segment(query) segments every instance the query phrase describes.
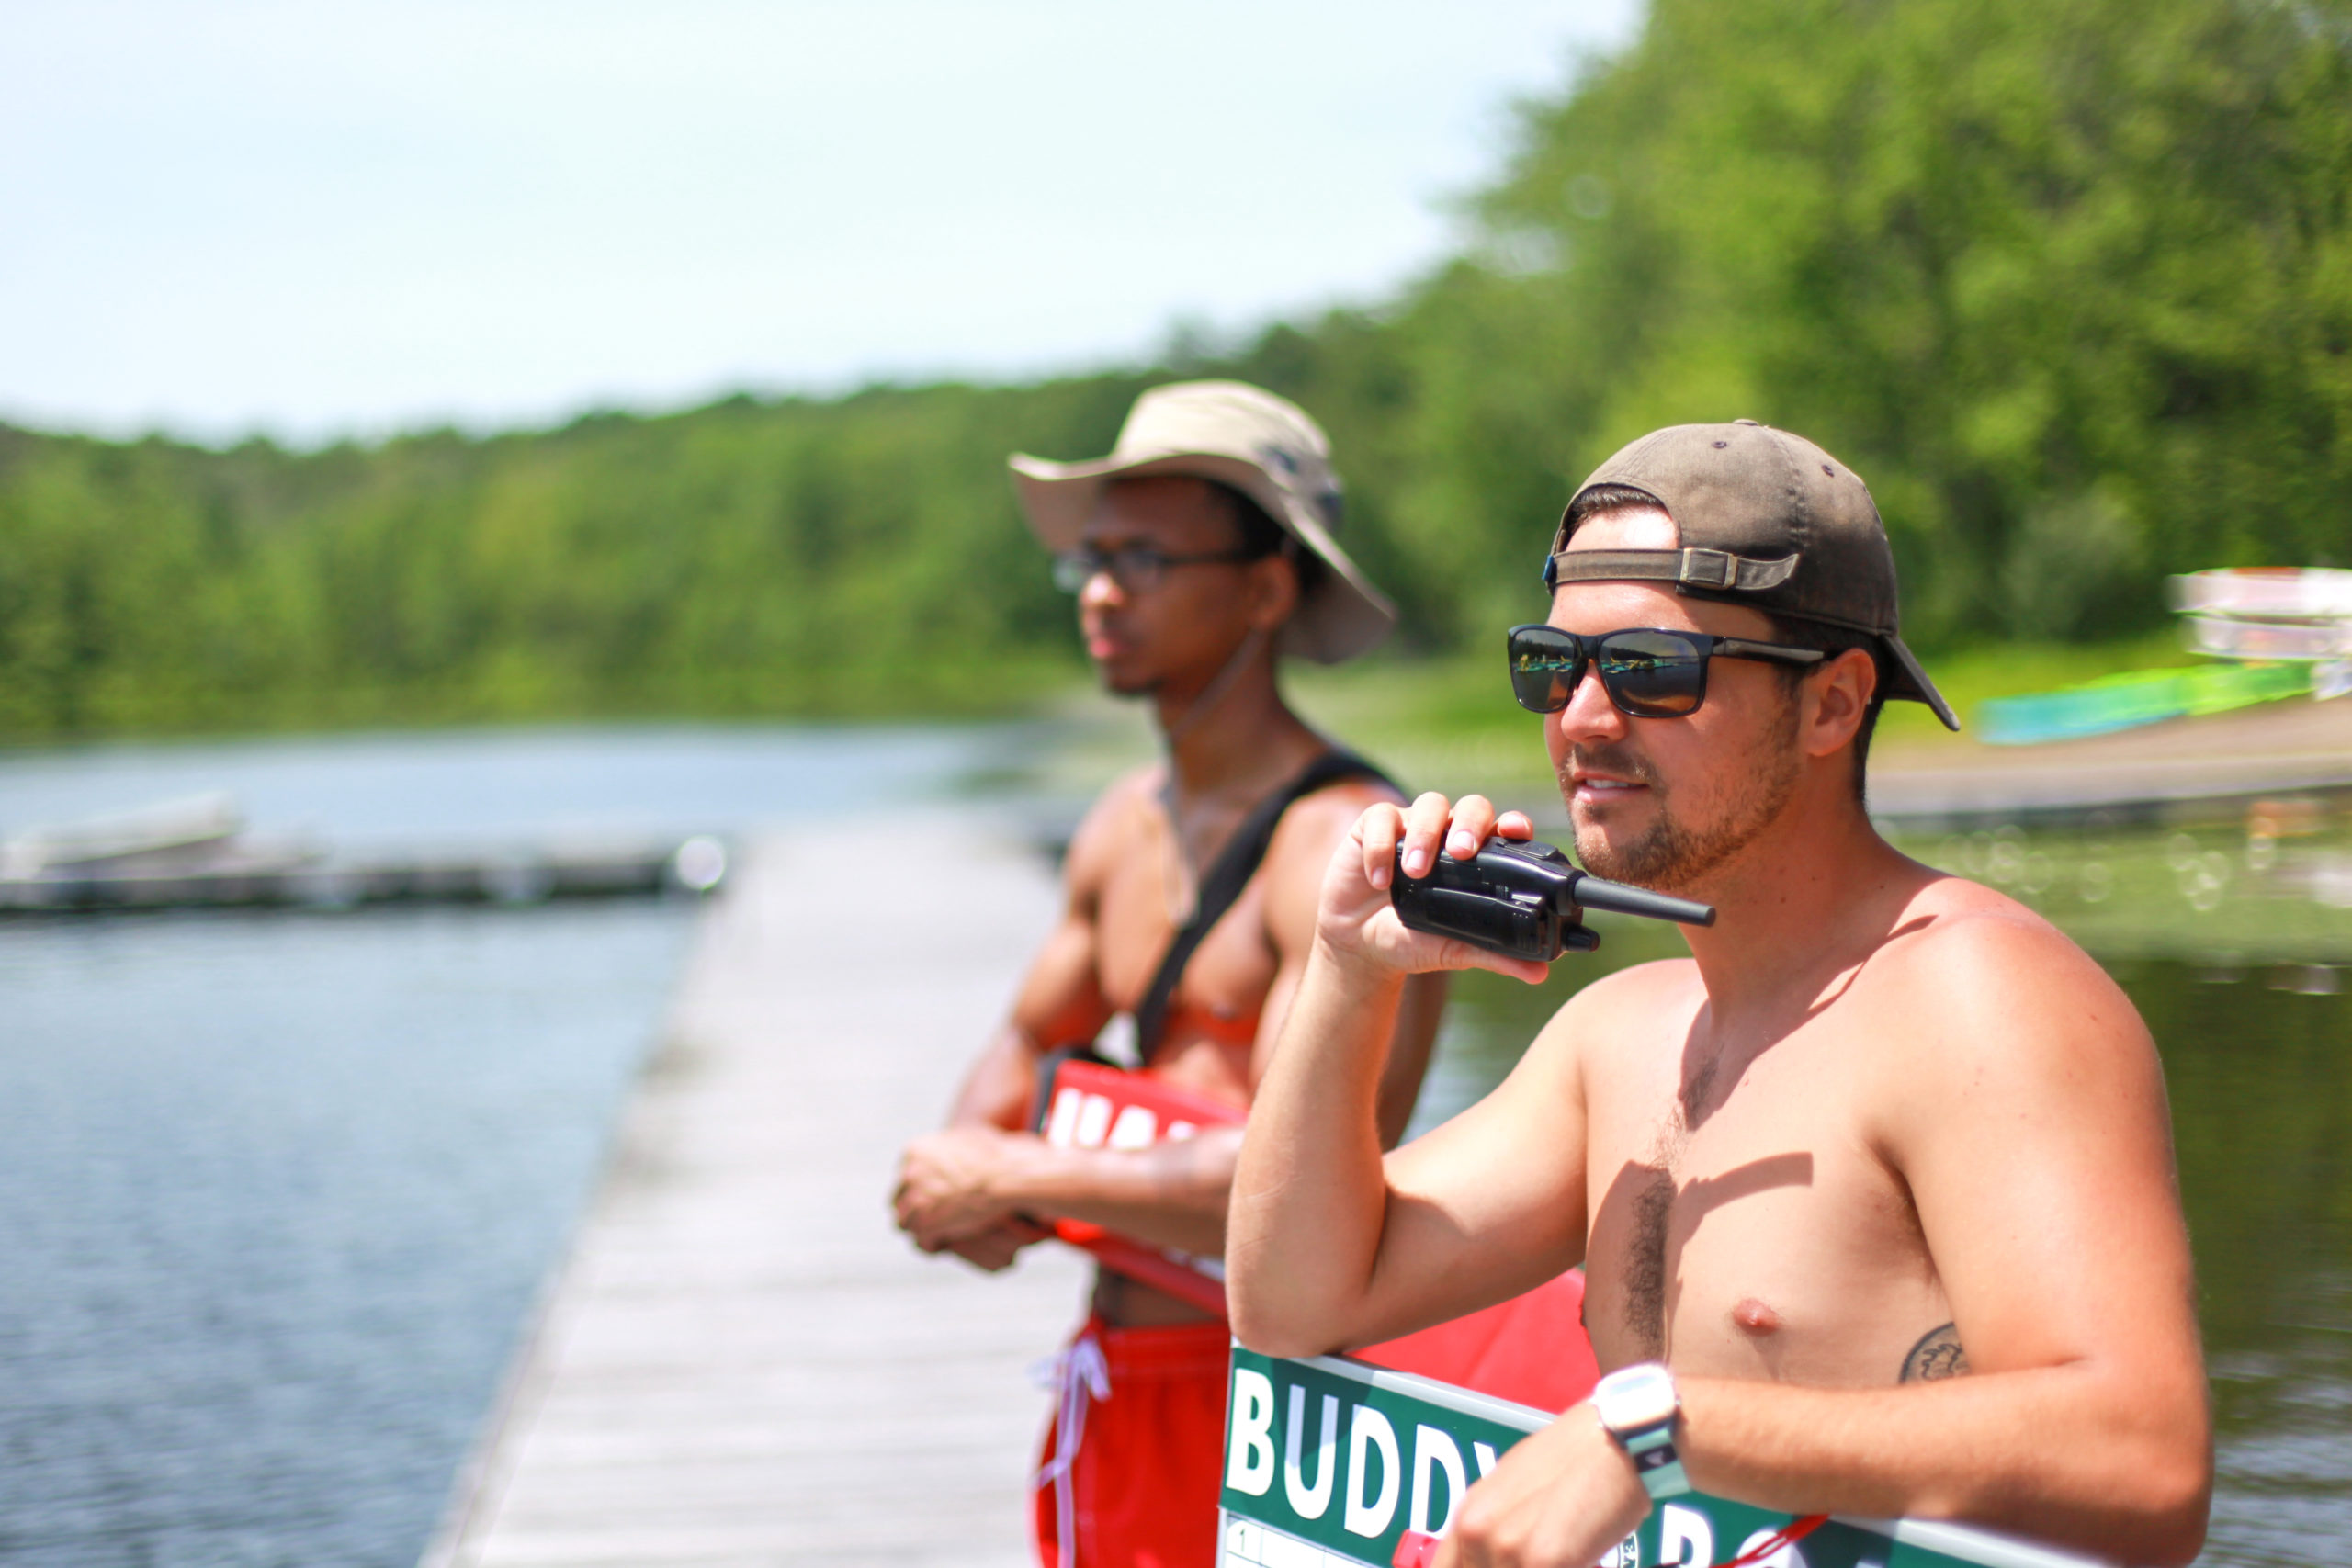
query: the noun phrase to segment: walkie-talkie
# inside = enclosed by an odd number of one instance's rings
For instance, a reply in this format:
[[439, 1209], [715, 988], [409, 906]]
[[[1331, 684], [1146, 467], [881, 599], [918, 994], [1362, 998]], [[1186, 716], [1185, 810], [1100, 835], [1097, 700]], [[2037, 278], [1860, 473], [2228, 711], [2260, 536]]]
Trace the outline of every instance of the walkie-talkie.
[[1401, 921], [1412, 929], [1456, 938], [1506, 955], [1548, 963], [1568, 951], [1592, 951], [1600, 945], [1600, 934], [1579, 921], [1581, 910], [1590, 908], [1699, 926], [1712, 926], [1717, 914], [1711, 906], [1595, 877], [1576, 867], [1559, 849], [1546, 843], [1489, 837], [1472, 859], [1461, 860], [1441, 851], [1427, 875], [1417, 879], [1404, 874], [1401, 841], [1390, 897]]

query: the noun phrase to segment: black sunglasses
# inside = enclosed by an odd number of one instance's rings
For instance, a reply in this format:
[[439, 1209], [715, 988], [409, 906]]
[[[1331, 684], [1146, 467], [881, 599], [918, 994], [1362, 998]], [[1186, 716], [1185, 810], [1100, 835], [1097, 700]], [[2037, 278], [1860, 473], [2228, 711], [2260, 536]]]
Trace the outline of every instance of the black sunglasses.
[[1802, 665], [1816, 664], [1827, 655], [1818, 649], [1674, 630], [1636, 628], [1582, 637], [1542, 623], [1512, 627], [1507, 636], [1510, 677], [1516, 701], [1530, 712], [1547, 715], [1566, 708], [1589, 663], [1596, 665], [1606, 694], [1620, 712], [1637, 717], [1678, 717], [1696, 712], [1704, 701], [1708, 660], [1716, 657], [1744, 658]]

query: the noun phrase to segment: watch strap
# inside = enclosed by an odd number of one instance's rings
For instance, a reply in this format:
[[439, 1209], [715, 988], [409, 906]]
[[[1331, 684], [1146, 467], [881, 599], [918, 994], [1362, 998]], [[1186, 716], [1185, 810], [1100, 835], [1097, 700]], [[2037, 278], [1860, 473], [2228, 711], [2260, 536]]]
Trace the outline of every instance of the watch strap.
[[1644, 1487], [1653, 1501], [1679, 1495], [1692, 1490], [1673, 1437], [1672, 1420], [1615, 1435], [1633, 1461]]

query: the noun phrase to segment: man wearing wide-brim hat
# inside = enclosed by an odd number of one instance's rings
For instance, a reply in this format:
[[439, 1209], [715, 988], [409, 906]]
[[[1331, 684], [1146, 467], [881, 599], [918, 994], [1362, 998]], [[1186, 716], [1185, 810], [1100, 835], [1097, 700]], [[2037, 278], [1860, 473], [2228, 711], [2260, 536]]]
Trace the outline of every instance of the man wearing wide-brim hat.
[[[1290, 711], [1276, 682], [1280, 653], [1334, 662], [1367, 650], [1391, 628], [1396, 612], [1338, 544], [1341, 492], [1323, 432], [1295, 404], [1239, 382], [1164, 385], [1137, 400], [1109, 457], [1070, 464], [1017, 455], [1010, 463], [1030, 525], [1053, 555], [1056, 580], [1076, 597], [1085, 647], [1107, 689], [1151, 702], [1166, 755], [1106, 790], [1077, 829], [1065, 863], [1066, 905], [1001, 1027], [964, 1084], [946, 1127], [908, 1148], [894, 1201], [899, 1221], [922, 1248], [1001, 1269], [1055, 1221], [1086, 1222], [1159, 1248], [1213, 1259], [1221, 1254], [1238, 1124], [1143, 1149], [1058, 1146], [1029, 1132], [1037, 1067], [1055, 1048], [1094, 1042], [1120, 1017], [1134, 1020], [1132, 1063], [1143, 1075], [1242, 1111], [1249, 1106], [1313, 937], [1317, 886], [1334, 849], [1367, 806], [1400, 797], [1369, 764], [1334, 747]], [[1105, 1267], [1098, 1272], [1089, 1320], [1063, 1357], [1035, 1510], [1041, 1560], [1048, 1565], [1213, 1562], [1228, 1335], [1217, 1286], [1180, 1295]], [[1379, 1092], [1382, 1137], [1396, 1142], [1417, 1094], [1444, 992], [1435, 977], [1419, 984], [1400, 1014]]]

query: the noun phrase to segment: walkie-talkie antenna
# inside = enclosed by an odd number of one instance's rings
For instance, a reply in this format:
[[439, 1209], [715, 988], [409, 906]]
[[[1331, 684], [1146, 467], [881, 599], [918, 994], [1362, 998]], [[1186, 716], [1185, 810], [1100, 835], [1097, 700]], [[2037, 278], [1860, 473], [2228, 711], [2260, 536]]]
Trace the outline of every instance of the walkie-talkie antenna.
[[1715, 922], [1716, 911], [1713, 907], [1634, 886], [1608, 881], [1577, 870], [1570, 890], [1573, 900], [1580, 908], [1660, 919], [1680, 924], [1710, 927]]

